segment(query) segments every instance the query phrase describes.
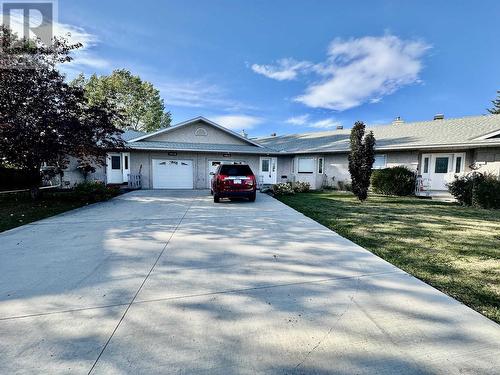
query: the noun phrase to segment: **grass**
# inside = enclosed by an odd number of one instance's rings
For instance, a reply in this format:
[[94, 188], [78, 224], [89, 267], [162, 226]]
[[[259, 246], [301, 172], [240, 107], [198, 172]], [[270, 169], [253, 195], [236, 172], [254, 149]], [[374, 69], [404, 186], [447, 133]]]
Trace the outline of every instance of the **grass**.
[[392, 197], [377, 195], [371, 195], [366, 202], [361, 203], [351, 194], [339, 192], [312, 192], [295, 195], [279, 197], [281, 201], [340, 234], [400, 268], [433, 286], [500, 324], [500, 211], [461, 207], [456, 204], [426, 200], [410, 197]]
[[42, 219], [89, 204], [85, 200], [79, 199], [69, 192], [43, 192], [42, 198], [37, 201], [32, 201], [28, 193], [13, 193], [0, 195], [0, 232]]

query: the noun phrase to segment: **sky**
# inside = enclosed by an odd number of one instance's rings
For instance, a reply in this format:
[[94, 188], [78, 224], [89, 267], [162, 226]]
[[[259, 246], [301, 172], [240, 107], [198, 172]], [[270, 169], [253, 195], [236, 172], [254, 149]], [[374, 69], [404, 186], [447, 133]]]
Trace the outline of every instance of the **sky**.
[[204, 116], [237, 131], [244, 129], [252, 136], [329, 130], [341, 125], [348, 129], [358, 120], [371, 125], [388, 124], [398, 115], [406, 121], [431, 120], [434, 114], [443, 113], [446, 118], [485, 114], [500, 87], [500, 1], [344, 1], [288, 0], [284, 1], [222, 0], [136, 1], [59, 0], [56, 33], [72, 32], [71, 38], [84, 44], [72, 63], [63, 68], [69, 79], [80, 72], [87, 74], [108, 74], [114, 69], [126, 68], [158, 87], [175, 123], [199, 116]]

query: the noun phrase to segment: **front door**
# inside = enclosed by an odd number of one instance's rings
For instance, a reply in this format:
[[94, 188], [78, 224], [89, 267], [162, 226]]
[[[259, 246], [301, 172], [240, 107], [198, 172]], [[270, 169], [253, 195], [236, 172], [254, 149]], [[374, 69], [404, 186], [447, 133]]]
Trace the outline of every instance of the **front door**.
[[260, 157], [260, 169], [259, 174], [261, 178], [261, 184], [276, 184], [277, 180], [277, 157]]
[[109, 153], [107, 156], [107, 184], [120, 184], [123, 182], [122, 159], [121, 153]]
[[[430, 162], [430, 170], [431, 178], [430, 185], [432, 190], [448, 190], [446, 185], [450, 180], [450, 174], [452, 175], [453, 154], [432, 154]], [[425, 164], [424, 167], [425, 170]]]

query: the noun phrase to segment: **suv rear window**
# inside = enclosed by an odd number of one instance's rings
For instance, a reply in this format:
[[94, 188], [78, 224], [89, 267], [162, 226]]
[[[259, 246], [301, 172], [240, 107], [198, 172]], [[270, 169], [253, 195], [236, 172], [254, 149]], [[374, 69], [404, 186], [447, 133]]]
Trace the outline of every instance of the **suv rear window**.
[[222, 165], [220, 168], [220, 174], [228, 176], [246, 176], [253, 175], [252, 171], [248, 165]]

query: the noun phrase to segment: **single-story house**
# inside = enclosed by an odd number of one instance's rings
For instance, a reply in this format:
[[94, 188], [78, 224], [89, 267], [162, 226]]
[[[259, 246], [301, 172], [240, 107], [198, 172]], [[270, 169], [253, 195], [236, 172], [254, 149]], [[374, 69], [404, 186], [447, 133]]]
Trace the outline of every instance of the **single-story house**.
[[[199, 117], [150, 133], [128, 131], [123, 134], [128, 149], [109, 152], [107, 166], [97, 170], [90, 178], [103, 180], [110, 184], [126, 183], [131, 175], [141, 174], [142, 189], [208, 189], [211, 178], [210, 174], [222, 162], [248, 162], [261, 184], [272, 184], [289, 181], [308, 181], [313, 189], [318, 189], [326, 185], [335, 185], [349, 181], [347, 155], [349, 151], [350, 129], [339, 128], [335, 130], [286, 135], [275, 135], [258, 138], [248, 138], [245, 133], [239, 134], [203, 117]], [[392, 124], [368, 127], [374, 133], [376, 140], [376, 157], [374, 169], [402, 165], [416, 171], [427, 194], [436, 194], [446, 191], [446, 183], [458, 175], [477, 169], [500, 176], [500, 115], [489, 115], [451, 119], [445, 119], [437, 114], [433, 120], [407, 123], [398, 118]], [[71, 184], [83, 178], [74, 165], [70, 165], [65, 176]]]

